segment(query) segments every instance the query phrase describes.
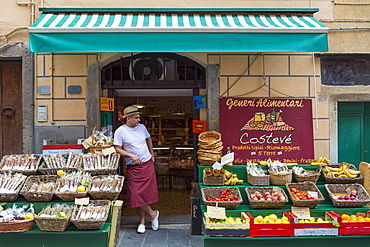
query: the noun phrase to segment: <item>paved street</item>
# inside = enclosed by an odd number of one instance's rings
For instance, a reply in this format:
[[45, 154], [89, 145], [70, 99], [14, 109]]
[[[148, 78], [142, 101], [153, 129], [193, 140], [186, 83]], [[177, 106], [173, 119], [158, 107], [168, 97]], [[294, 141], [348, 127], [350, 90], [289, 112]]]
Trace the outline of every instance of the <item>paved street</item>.
[[120, 230], [119, 237], [118, 247], [122, 247], [126, 246], [131, 247], [203, 247], [203, 235], [190, 235], [190, 224], [169, 224], [167, 225], [161, 225], [159, 230], [155, 231], [151, 230], [149, 225], [147, 225], [146, 231], [144, 234], [140, 234], [136, 233], [136, 227], [132, 226], [122, 225]]

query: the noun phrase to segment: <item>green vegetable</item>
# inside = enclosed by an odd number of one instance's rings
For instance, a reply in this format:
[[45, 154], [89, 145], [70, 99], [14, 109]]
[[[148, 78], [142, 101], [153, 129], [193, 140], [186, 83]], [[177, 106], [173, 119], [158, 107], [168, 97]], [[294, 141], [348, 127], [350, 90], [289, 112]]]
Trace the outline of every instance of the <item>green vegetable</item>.
[[81, 180], [80, 184], [84, 186], [89, 186], [90, 184], [90, 183], [83, 179], [84, 180]]

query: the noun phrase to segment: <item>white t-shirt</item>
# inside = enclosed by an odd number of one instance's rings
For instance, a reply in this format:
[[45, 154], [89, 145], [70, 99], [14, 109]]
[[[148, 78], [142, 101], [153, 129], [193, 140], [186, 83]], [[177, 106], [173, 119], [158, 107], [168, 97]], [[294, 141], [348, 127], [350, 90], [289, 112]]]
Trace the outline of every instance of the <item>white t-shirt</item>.
[[[146, 128], [143, 124], [139, 124], [139, 125], [133, 128], [129, 127], [125, 124], [118, 128], [115, 132], [114, 137], [114, 141], [113, 145], [122, 146], [123, 150], [127, 152], [132, 153], [140, 158], [143, 163], [149, 161], [152, 156], [148, 148], [146, 141], [150, 136], [150, 135]], [[125, 158], [127, 165], [135, 165], [131, 158]]]

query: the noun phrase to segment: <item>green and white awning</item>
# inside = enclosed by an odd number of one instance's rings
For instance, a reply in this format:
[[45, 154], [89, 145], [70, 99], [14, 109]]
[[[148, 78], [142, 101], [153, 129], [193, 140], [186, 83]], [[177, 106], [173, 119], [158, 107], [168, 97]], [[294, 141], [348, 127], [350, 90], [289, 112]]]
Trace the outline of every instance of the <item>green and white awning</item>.
[[328, 50], [327, 37], [328, 28], [323, 25], [310, 15], [274, 14], [222, 13], [195, 13], [191, 14], [173, 13], [149, 13], [145, 12], [139, 13], [68, 13], [45, 13], [29, 28], [31, 52], [232, 52], [305, 52], [309, 51], [324, 52]]

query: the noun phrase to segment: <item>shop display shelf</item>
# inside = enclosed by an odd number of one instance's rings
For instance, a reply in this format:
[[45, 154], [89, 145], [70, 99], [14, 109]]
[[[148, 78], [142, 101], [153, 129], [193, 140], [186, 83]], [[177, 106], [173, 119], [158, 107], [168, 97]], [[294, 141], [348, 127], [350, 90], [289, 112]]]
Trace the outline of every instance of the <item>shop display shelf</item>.
[[[207, 247], [227, 246], [231, 245], [240, 246], [251, 246], [255, 244], [261, 246], [265, 246], [273, 244], [276, 247], [296, 246], [305, 247], [310, 247], [314, 245], [332, 247], [340, 245], [341, 246], [353, 245], [353, 243], [370, 241], [370, 236], [368, 233], [367, 228], [358, 230], [352, 235], [343, 235], [345, 234], [349, 234], [347, 224], [345, 229], [339, 229], [338, 236], [298, 236], [286, 237], [282, 236], [278, 237], [273, 236], [259, 237], [226, 237], [204, 236], [204, 246]], [[279, 209], [254, 209], [250, 206], [245, 192], [245, 188], [250, 187], [260, 187], [258, 186], [253, 186], [247, 183], [246, 165], [236, 165], [232, 166], [224, 167], [226, 169], [237, 174], [239, 179], [243, 179], [244, 180], [242, 185], [234, 185], [239, 188], [244, 202], [238, 206], [233, 210], [226, 210], [226, 216], [238, 214], [242, 212], [249, 212], [253, 215], [265, 215], [274, 213], [276, 214], [280, 214], [284, 212], [290, 212], [293, 204], [289, 197], [288, 203], [284, 205]], [[317, 187], [324, 197], [326, 199], [315, 208], [310, 210], [312, 217], [323, 215], [329, 211], [333, 211], [339, 215], [344, 213], [351, 214], [355, 214], [358, 212], [367, 212], [370, 208], [369, 206], [365, 205], [364, 207], [356, 208], [335, 208], [325, 187], [325, 181], [321, 175], [316, 184]], [[206, 186], [202, 183], [203, 181], [202, 173], [203, 169], [210, 166], [198, 166], [199, 182], [200, 188], [209, 187], [221, 187], [219, 186]], [[315, 170], [319, 167], [308, 165], [299, 165], [307, 170]], [[206, 212], [208, 210], [201, 199], [200, 204], [200, 208], [202, 212]], [[275, 186], [283, 189], [288, 194], [287, 190], [285, 186]], [[294, 177], [292, 183], [297, 182]], [[271, 184], [266, 187], [273, 187]], [[364, 235], [354, 235], [356, 234], [366, 234]]]

